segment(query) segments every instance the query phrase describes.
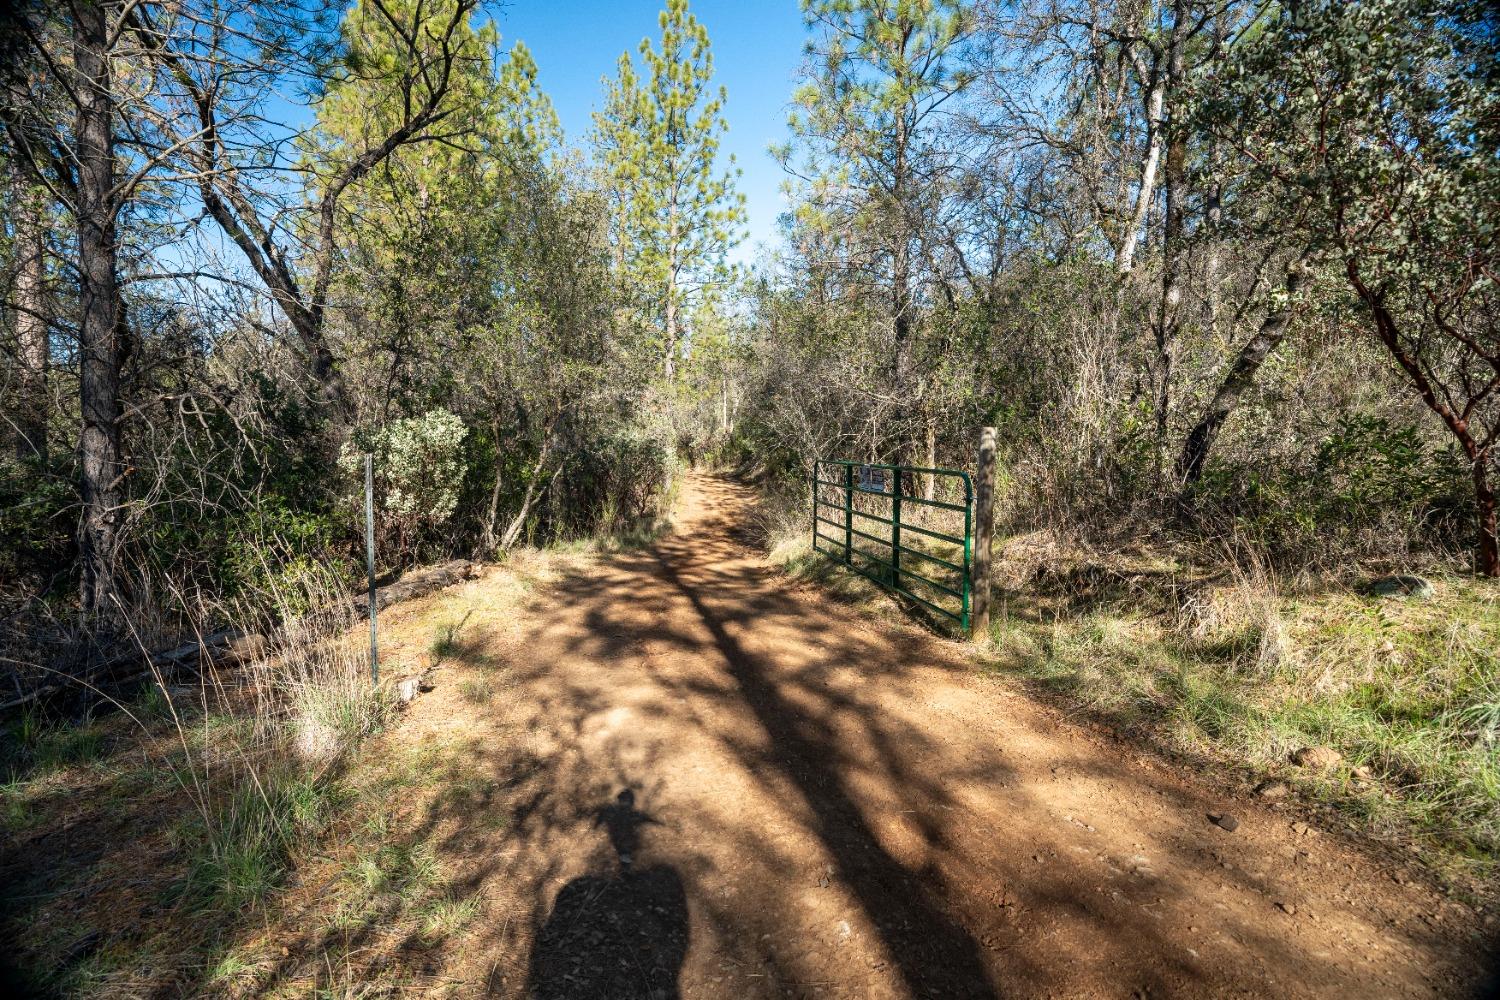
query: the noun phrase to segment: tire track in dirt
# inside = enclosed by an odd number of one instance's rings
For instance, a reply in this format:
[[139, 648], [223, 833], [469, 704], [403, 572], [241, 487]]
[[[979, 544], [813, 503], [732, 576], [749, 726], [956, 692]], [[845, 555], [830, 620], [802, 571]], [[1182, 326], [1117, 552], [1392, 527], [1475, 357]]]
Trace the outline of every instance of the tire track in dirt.
[[[955, 644], [862, 621], [812, 588], [795, 586], [734, 538], [751, 494], [726, 480], [695, 474], [685, 484], [674, 532], [647, 550], [605, 555], [550, 585], [513, 624], [501, 651], [513, 681], [498, 720], [493, 766], [511, 822], [494, 854], [472, 863], [471, 881], [494, 903], [463, 947], [482, 950], [491, 994], [553, 998], [950, 997], [1459, 997], [1473, 987], [1477, 935], [1427, 887], [1395, 883], [1379, 858], [1334, 835], [1294, 830], [1288, 818], [1252, 802], [1233, 806], [1242, 826], [1232, 835], [1208, 824], [1205, 814], [1225, 805], [1215, 792], [1074, 726], [998, 682], [977, 676]], [[465, 816], [454, 814], [452, 844], [462, 843]]]

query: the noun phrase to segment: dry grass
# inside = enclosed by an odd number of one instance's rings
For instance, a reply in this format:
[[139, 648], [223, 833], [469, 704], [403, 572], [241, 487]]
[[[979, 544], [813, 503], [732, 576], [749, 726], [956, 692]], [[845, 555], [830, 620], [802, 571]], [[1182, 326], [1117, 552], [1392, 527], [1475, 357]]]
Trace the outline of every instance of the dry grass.
[[[1448, 577], [1430, 602], [1369, 598], [1338, 583], [1284, 589], [1262, 566], [1241, 563], [1214, 579], [1175, 587], [1151, 576], [1118, 594], [1012, 593], [1007, 616], [994, 623], [990, 668], [1038, 681], [1122, 728], [1137, 730], [1195, 758], [1286, 779], [1309, 796], [1334, 804], [1370, 835], [1414, 840], [1456, 878], [1487, 878], [1500, 862], [1500, 756], [1486, 720], [1494, 716], [1494, 678], [1500, 671], [1500, 593], [1492, 582]], [[1330, 772], [1312, 773], [1291, 764], [1291, 754], [1309, 745], [1333, 748], [1343, 762]]]
[[[456, 932], [475, 914], [475, 902], [453, 895], [447, 877], [424, 863], [419, 844], [403, 848], [401, 832], [372, 821], [387, 809], [394, 789], [417, 787], [430, 777], [430, 762], [392, 768], [361, 748], [392, 719], [390, 687], [402, 675], [441, 667], [466, 703], [480, 711], [502, 684], [498, 669], [478, 653], [486, 630], [508, 620], [558, 562], [588, 557], [518, 551], [505, 568], [491, 570], [480, 601], [469, 584], [382, 613], [382, 689], [370, 687], [367, 633], [355, 610], [337, 597], [337, 581], [311, 573], [281, 581], [286, 591], [270, 596], [285, 618], [253, 660], [205, 675], [202, 686], [174, 688], [161, 681], [96, 720], [23, 718], [10, 735], [9, 774], [0, 794], [6, 836], [0, 859], [8, 889], [3, 925], [33, 988], [63, 996], [256, 995], [266, 963], [232, 942], [281, 918], [287, 891], [328, 854], [339, 857], [343, 916], [364, 922], [386, 913], [395, 898], [413, 933], [429, 941]], [[220, 607], [213, 620], [231, 619], [237, 609]], [[337, 979], [337, 969], [324, 969], [319, 981]]]

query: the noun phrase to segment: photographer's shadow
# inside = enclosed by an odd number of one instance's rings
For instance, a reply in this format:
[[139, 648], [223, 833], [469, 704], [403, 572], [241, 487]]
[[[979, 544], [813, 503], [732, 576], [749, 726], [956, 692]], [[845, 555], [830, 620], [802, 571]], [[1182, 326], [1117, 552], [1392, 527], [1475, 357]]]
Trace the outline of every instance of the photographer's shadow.
[[589, 874], [570, 881], [558, 894], [551, 914], [536, 935], [530, 967], [528, 995], [536, 1000], [627, 1000], [679, 1000], [678, 980], [689, 942], [688, 914], [682, 881], [674, 868], [661, 864], [637, 870], [634, 865], [643, 826], [659, 822], [635, 807], [634, 793], [626, 788], [609, 804], [597, 810], [595, 825], [604, 827], [619, 864], [617, 874]]

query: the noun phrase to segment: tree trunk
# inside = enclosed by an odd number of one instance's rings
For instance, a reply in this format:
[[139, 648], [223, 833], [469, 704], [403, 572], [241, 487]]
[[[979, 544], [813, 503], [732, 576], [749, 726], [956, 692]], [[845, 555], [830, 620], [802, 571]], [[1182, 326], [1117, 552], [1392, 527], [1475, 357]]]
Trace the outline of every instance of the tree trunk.
[[1477, 507], [1479, 538], [1477, 569], [1482, 575], [1494, 578], [1500, 577], [1500, 525], [1497, 521], [1497, 498], [1488, 476], [1488, 456], [1483, 454], [1473, 464], [1473, 477]]
[[[909, 457], [917, 451], [918, 443], [914, 437], [908, 437], [909, 426], [901, 417], [911, 414], [912, 398], [914, 394], [910, 338], [911, 328], [910, 256], [908, 245], [903, 238], [898, 244], [893, 266], [893, 345], [891, 394], [905, 405], [897, 404], [895, 427], [898, 438], [893, 453], [895, 462], [912, 461]], [[920, 406], [920, 392], [916, 392], [916, 404]]]
[[1173, 382], [1182, 287], [1183, 223], [1186, 177], [1186, 152], [1184, 142], [1175, 138], [1169, 145], [1165, 183], [1166, 213], [1164, 228], [1162, 288], [1157, 320], [1154, 330], [1157, 378], [1155, 408], [1157, 467], [1159, 474], [1166, 464], [1165, 455], [1171, 416]]
[[[925, 463], [927, 468], [936, 468], [937, 464], [936, 445], [936, 416], [930, 413], [926, 416], [925, 427]], [[935, 500], [937, 475], [929, 472], [925, 477], [925, 481], [923, 489], [923, 498], [929, 501]]]
[[722, 440], [727, 442], [731, 432], [729, 405], [730, 384], [726, 376], [721, 383], [720, 418], [720, 436]]
[[1184, 486], [1190, 486], [1199, 480], [1217, 435], [1247, 389], [1252, 385], [1260, 367], [1285, 338], [1296, 308], [1295, 298], [1307, 279], [1305, 270], [1300, 260], [1290, 269], [1285, 285], [1287, 300], [1281, 308], [1274, 310], [1264, 318], [1258, 331], [1243, 347], [1201, 417], [1186, 437], [1177, 465], [1177, 473]]
[[675, 373], [675, 359], [677, 335], [676, 296], [674, 290], [669, 287], [665, 307], [665, 334], [666, 346], [664, 358], [664, 376], [668, 383], [673, 381]]
[[18, 162], [11, 163], [11, 179], [14, 238], [14, 269], [15, 327], [19, 368], [19, 382], [14, 423], [17, 434], [15, 457], [45, 463], [48, 457], [47, 426], [48, 413], [47, 380], [50, 356], [45, 284], [45, 248], [42, 198]]
[[[1187, 197], [1187, 152], [1184, 126], [1173, 115], [1166, 129], [1165, 214], [1163, 230], [1163, 272], [1161, 298], [1155, 336], [1157, 356], [1156, 443], [1158, 477], [1164, 475], [1167, 462], [1167, 443], [1171, 417], [1172, 393], [1182, 288], [1182, 267], [1184, 252], [1185, 208]], [[1166, 91], [1174, 104], [1183, 74], [1183, 24], [1186, 16], [1184, 0], [1176, 0], [1167, 60]]]
[[1116, 254], [1116, 268], [1119, 275], [1132, 272], [1135, 252], [1155, 193], [1156, 175], [1161, 157], [1165, 99], [1166, 95], [1166, 74], [1162, 73], [1159, 66], [1149, 67], [1134, 53], [1142, 85], [1147, 87], [1146, 106], [1147, 141], [1134, 210], [1127, 229], [1121, 236], [1121, 242]]
[[678, 227], [677, 212], [674, 193], [669, 223], [668, 242], [668, 251], [669, 255], [665, 310], [665, 332], [666, 346], [664, 362], [664, 377], [669, 384], [674, 380], [678, 333], [677, 319], [678, 241]]
[[906, 358], [911, 326], [911, 300], [910, 291], [911, 275], [909, 248], [904, 239], [897, 246], [893, 262], [893, 287], [892, 314], [895, 345], [894, 365], [899, 377], [904, 375], [907, 369]]
[[[1222, 268], [1223, 202], [1223, 153], [1219, 138], [1212, 135], [1207, 150], [1207, 166], [1208, 176], [1203, 193], [1203, 224], [1206, 246], [1203, 280], [1204, 310], [1204, 322], [1211, 338], [1217, 338], [1222, 304], [1221, 274]], [[1212, 36], [1209, 59], [1219, 60], [1231, 26], [1231, 11], [1226, 7], [1214, 18], [1211, 31]]]
[[[520, 508], [498, 544], [501, 550], [507, 550], [513, 546], [519, 538], [531, 509], [540, 495], [536, 491], [537, 480], [533, 479], [528, 485]], [[548, 487], [550, 487], [562, 470], [559, 465], [552, 473], [548, 480]], [[540, 465], [533, 473], [540, 474]]]
[[[1210, 337], [1217, 337], [1221, 306], [1221, 278], [1222, 184], [1216, 177], [1208, 186], [1205, 192], [1204, 228], [1208, 245], [1204, 267], [1203, 287], [1204, 291], [1204, 320]], [[1217, 170], [1218, 156], [1216, 151], [1210, 154], [1211, 161]]]
[[[558, 418], [554, 417], [549, 423], [538, 458], [530, 473], [520, 508], [501, 537], [498, 546], [500, 550], [509, 549], [518, 539], [533, 505], [538, 498], [537, 485], [548, 460], [555, 440], [553, 432]], [[563, 465], [559, 464], [548, 481], [549, 487], [561, 471]]]
[[118, 534], [124, 475], [120, 441], [120, 379], [123, 357], [116, 264], [115, 169], [112, 132], [114, 107], [108, 51], [110, 12], [118, 5], [104, 0], [75, 5], [74, 56], [78, 82], [75, 132], [78, 158], [76, 207], [79, 272], [79, 321], [81, 432], [79, 444], [81, 516], [78, 541], [82, 571], [81, 600], [84, 612], [92, 616], [104, 613], [115, 595]]
[[496, 532], [500, 500], [504, 482], [503, 469], [503, 458], [500, 454], [500, 429], [498, 423], [491, 423], [491, 434], [496, 448], [495, 467], [495, 475], [480, 545], [480, 553], [488, 553], [494, 550], [497, 544]]
[[896, 115], [895, 157], [891, 187], [896, 217], [890, 220], [894, 242], [892, 248], [892, 311], [894, 350], [892, 361], [895, 395], [900, 396], [906, 394], [910, 372], [911, 297], [912, 265], [905, 199], [909, 186], [907, 148], [910, 137], [905, 115]]

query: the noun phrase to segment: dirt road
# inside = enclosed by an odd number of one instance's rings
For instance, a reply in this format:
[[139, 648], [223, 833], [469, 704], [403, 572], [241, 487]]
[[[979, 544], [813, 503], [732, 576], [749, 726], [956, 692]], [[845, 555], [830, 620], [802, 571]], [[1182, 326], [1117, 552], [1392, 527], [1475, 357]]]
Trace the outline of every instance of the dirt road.
[[[1433, 893], [1340, 836], [1293, 827], [1290, 815], [1225, 797], [1064, 719], [966, 665], [956, 644], [874, 626], [783, 577], [735, 539], [750, 494], [723, 479], [695, 475], [687, 482], [675, 532], [650, 549], [608, 556], [537, 594], [494, 653], [512, 676], [496, 729], [508, 745], [494, 796], [483, 799], [504, 829], [483, 835], [474, 804], [447, 814], [448, 844], [471, 854], [471, 882], [495, 899], [476, 933], [485, 953], [485, 989], [502, 996], [555, 998], [968, 997], [1392, 997], [1469, 995], [1478, 963], [1474, 931]], [[455, 725], [436, 698], [419, 710], [428, 725]], [[1207, 814], [1228, 808], [1241, 822], [1232, 834], [1209, 823]]]

